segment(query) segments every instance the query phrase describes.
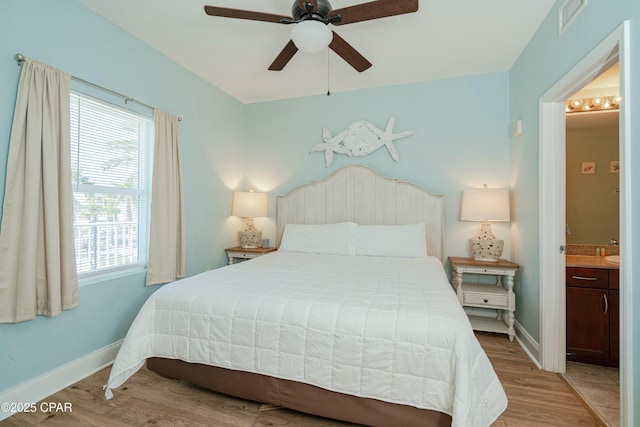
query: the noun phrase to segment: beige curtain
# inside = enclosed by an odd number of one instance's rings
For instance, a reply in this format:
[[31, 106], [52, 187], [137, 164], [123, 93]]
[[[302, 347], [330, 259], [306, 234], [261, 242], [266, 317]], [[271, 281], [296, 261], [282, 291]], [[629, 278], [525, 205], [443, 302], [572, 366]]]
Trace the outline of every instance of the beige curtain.
[[179, 118], [155, 109], [154, 119], [155, 125], [155, 134], [152, 187], [149, 253], [146, 282], [146, 286], [173, 281], [186, 276], [186, 263], [185, 232], [182, 183], [182, 173], [178, 119]]
[[48, 66], [27, 59], [22, 66], [10, 138], [2, 221], [0, 227], [0, 323], [7, 323], [34, 319], [36, 315], [57, 316], [62, 311], [79, 305], [72, 221], [72, 196], [70, 154], [70, 76]]

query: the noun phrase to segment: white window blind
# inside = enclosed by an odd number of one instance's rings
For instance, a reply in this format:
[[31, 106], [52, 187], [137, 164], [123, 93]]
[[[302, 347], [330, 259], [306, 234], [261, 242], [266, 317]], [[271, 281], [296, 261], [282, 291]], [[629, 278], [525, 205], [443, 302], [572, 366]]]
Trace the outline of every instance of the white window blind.
[[77, 268], [78, 274], [109, 271], [145, 263], [147, 259], [148, 223], [150, 196], [150, 170], [153, 124], [152, 119], [73, 91], [71, 95], [71, 158], [74, 199], [74, 234]]

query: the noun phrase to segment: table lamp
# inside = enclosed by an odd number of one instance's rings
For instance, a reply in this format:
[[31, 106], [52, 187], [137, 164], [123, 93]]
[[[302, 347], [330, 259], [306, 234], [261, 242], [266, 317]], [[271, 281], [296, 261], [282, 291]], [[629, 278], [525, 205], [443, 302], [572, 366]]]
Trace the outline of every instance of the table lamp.
[[462, 199], [461, 216], [461, 220], [466, 221], [482, 221], [480, 231], [476, 235], [469, 240], [469, 251], [473, 259], [479, 261], [484, 261], [497, 262], [502, 254], [504, 246], [504, 241], [495, 237], [491, 230], [490, 221], [510, 221], [509, 206], [509, 193], [508, 189], [490, 188], [485, 184], [483, 188], [477, 188], [464, 190]]
[[253, 218], [258, 217], [267, 217], [267, 193], [256, 193], [251, 190], [248, 192], [234, 192], [233, 195], [232, 215], [238, 217], [245, 218], [245, 227], [237, 233], [241, 248], [257, 248], [261, 246], [262, 240], [262, 231], [256, 229], [254, 225]]

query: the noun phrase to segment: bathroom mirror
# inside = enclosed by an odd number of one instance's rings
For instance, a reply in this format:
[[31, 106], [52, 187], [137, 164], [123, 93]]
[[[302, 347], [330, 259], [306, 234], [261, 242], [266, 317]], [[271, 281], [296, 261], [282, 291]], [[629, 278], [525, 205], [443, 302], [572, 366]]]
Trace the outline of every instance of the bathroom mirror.
[[619, 241], [619, 137], [618, 110], [611, 111], [596, 111], [566, 114], [566, 215], [567, 229], [566, 244], [610, 244], [612, 239]]

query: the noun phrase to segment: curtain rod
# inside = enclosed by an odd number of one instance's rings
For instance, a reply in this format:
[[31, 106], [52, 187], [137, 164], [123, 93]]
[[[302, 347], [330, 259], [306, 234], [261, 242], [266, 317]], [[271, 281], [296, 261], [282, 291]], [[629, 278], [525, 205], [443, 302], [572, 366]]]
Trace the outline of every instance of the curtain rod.
[[[123, 98], [126, 105], [129, 102], [133, 102], [155, 111], [155, 108], [149, 105], [137, 100], [133, 98], [112, 90], [96, 84], [92, 82], [82, 79], [72, 75], [72, 78], [75, 80], [93, 87], [110, 93], [116, 96]], [[27, 58], [23, 55], [21, 53], [17, 53], [14, 57], [17, 62], [20, 67]], [[182, 117], [178, 117], [178, 121], [182, 121]]]

